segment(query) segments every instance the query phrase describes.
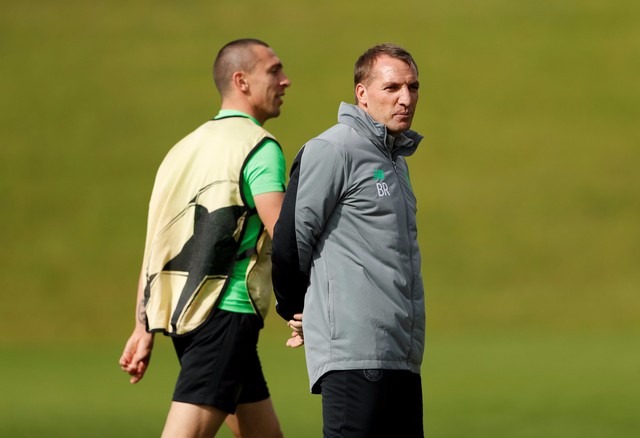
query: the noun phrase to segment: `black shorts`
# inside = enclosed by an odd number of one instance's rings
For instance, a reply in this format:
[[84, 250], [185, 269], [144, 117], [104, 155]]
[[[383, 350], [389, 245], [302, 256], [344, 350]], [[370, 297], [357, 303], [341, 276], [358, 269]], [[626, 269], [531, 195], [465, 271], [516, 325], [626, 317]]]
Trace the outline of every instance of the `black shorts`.
[[269, 393], [258, 356], [257, 347], [259, 332], [263, 325], [262, 321], [258, 315], [229, 312], [217, 309], [204, 326], [192, 333], [172, 339], [180, 362], [181, 368], [174, 392], [173, 400], [179, 402], [209, 405], [229, 413], [234, 413], [238, 404], [256, 402], [269, 398]]
[[353, 370], [329, 372], [321, 378], [320, 383], [322, 398], [323, 422], [323, 433], [325, 438], [378, 438], [401, 437], [405, 438], [424, 437], [422, 391], [420, 375], [405, 370], [376, 370]]

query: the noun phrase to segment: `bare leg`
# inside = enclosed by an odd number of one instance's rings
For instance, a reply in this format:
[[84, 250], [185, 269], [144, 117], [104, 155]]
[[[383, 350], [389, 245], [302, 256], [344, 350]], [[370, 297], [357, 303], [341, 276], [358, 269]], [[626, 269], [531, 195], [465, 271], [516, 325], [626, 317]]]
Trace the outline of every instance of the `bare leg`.
[[252, 403], [246, 403], [238, 405], [236, 412], [237, 421], [242, 438], [282, 438], [283, 436], [271, 399], [269, 398], [263, 401]]
[[162, 435], [163, 438], [211, 438], [215, 435], [224, 421], [227, 413], [210, 406], [178, 402], [173, 401], [171, 406]]
[[235, 438], [242, 438], [242, 435], [241, 435], [239, 423], [236, 415], [234, 414], [230, 414], [225, 418], [225, 423], [230, 430], [233, 434]]

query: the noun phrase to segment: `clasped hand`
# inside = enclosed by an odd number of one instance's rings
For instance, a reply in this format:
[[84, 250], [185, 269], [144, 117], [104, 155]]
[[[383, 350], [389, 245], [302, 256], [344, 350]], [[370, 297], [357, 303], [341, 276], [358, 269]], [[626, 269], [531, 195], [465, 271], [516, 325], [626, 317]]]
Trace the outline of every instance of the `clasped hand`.
[[303, 313], [293, 315], [293, 320], [288, 321], [287, 325], [293, 330], [290, 338], [286, 342], [286, 346], [293, 348], [298, 348], [304, 344], [304, 338], [302, 324]]

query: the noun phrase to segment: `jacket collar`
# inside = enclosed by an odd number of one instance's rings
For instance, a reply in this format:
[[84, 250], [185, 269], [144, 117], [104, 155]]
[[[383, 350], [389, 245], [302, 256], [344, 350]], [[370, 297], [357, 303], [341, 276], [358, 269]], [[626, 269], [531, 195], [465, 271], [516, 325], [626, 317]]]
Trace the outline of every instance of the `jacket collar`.
[[[387, 153], [386, 140], [388, 135], [386, 126], [374, 120], [364, 111], [355, 105], [342, 102], [340, 105], [338, 115], [338, 122], [343, 123], [353, 128], [384, 152]], [[423, 137], [423, 136], [412, 130], [408, 130], [395, 137], [394, 145], [391, 152], [393, 156], [398, 155], [408, 156], [413, 154], [416, 150]]]

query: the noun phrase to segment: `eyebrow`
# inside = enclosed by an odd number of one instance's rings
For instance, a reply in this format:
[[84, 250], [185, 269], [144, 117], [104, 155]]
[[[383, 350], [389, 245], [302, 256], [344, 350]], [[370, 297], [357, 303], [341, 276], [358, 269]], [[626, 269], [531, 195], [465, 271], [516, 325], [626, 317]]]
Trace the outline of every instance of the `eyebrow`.
[[[405, 84], [405, 82], [397, 81], [386, 81], [381, 84], [381, 87], [385, 87], [399, 85]], [[408, 82], [407, 85], [412, 86], [419, 86], [420, 84], [419, 80]]]

